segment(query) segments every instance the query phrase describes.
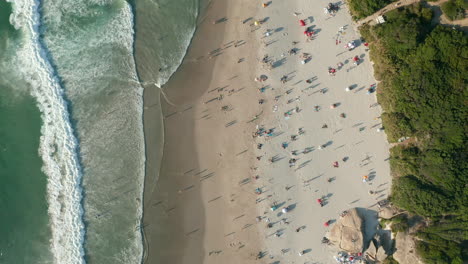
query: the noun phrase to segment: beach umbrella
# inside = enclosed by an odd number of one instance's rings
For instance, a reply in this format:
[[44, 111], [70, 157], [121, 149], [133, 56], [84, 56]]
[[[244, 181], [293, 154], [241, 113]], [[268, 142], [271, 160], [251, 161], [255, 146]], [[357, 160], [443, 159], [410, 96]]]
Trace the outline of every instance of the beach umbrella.
[[259, 21], [255, 21], [254, 24], [256, 26], [260, 25], [260, 22]]
[[299, 21], [301, 26], [305, 26], [306, 24], [304, 20], [301, 20]]

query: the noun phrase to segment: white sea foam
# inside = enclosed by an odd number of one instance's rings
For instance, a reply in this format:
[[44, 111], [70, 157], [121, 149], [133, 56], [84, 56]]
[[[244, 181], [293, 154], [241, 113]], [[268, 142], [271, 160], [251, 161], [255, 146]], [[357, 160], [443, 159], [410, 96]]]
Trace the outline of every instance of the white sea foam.
[[23, 42], [16, 59], [16, 65], [23, 76], [32, 86], [31, 94], [36, 98], [41, 113], [43, 121], [39, 151], [44, 163], [43, 169], [48, 177], [47, 191], [49, 207], [50, 225], [52, 233], [50, 244], [55, 263], [65, 264], [84, 263], [84, 251], [83, 247], [84, 235], [84, 226], [82, 220], [83, 211], [81, 206], [82, 192], [80, 187], [81, 175], [77, 150], [78, 144], [73, 132], [62, 87], [48, 59], [47, 53], [41, 44], [40, 39], [39, 28], [41, 21], [39, 10], [39, 0], [8, 0], [13, 2], [13, 13], [9, 20], [14, 27], [23, 33]]

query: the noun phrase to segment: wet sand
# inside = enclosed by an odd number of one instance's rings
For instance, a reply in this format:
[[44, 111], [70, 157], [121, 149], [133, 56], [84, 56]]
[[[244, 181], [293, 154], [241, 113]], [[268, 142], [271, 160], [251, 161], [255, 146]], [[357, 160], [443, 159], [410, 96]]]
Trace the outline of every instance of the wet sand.
[[[248, 165], [252, 154], [250, 146], [247, 142], [247, 131], [241, 126], [226, 127], [226, 123], [231, 122], [231, 111], [240, 111], [247, 116], [251, 115], [249, 108], [241, 109], [243, 101], [248, 96], [254, 104], [254, 90], [249, 91], [245, 85], [251, 81], [247, 79], [249, 69], [254, 71], [256, 62], [248, 62], [237, 63], [239, 58], [255, 51], [254, 36], [247, 23], [243, 28], [239, 29], [240, 20], [245, 17], [237, 14], [246, 10], [240, 9], [235, 10], [227, 5], [227, 1], [213, 1], [208, 7], [201, 20], [187, 55], [178, 71], [163, 89], [165, 93], [161, 98], [164, 116], [164, 153], [158, 182], [153, 181], [157, 176], [157, 165], [153, 166], [158, 155], [150, 147], [158, 142], [150, 138], [156, 134], [158, 128], [152, 119], [154, 114], [145, 110], [145, 132], [147, 139], [148, 164], [144, 200], [144, 229], [147, 255], [145, 263], [216, 263], [221, 256], [231, 258], [227, 263], [246, 263], [245, 259], [252, 259], [250, 249], [258, 247], [258, 235], [250, 217], [255, 214], [255, 199], [250, 190], [244, 190], [240, 187], [237, 178], [250, 169]], [[158, 92], [154, 89], [145, 91], [145, 101], [151, 106], [154, 97]], [[226, 95], [224, 99], [209, 101], [222, 94]], [[234, 108], [227, 111], [221, 109], [224, 104]], [[228, 21], [223, 21], [227, 10], [230, 10]], [[217, 92], [219, 87], [226, 87], [221, 91]], [[227, 90], [235, 90], [228, 95]], [[237, 120], [243, 124], [246, 120]], [[251, 152], [241, 153], [247, 149]], [[250, 177], [245, 173], [244, 178]]]

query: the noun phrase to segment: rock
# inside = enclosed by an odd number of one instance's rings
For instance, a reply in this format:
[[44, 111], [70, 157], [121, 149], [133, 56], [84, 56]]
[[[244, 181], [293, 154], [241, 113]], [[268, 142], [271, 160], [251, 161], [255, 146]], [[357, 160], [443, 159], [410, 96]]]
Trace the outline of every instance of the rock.
[[398, 212], [398, 211], [393, 208], [389, 206], [387, 206], [380, 209], [378, 215], [381, 218], [386, 219], [390, 219], [395, 216]]
[[371, 241], [371, 242], [368, 249], [366, 250], [366, 254], [370, 256], [371, 256], [372, 259], [375, 259], [377, 254], [377, 249], [373, 241]]
[[331, 230], [329, 239], [334, 243], [342, 250], [346, 251], [350, 253], [357, 253], [362, 252], [364, 243], [363, 238], [364, 240], [363, 233], [364, 222], [356, 209], [351, 209], [345, 216], [341, 217]]
[[387, 255], [391, 255], [393, 252], [392, 245], [391, 230], [384, 230], [382, 229], [377, 231], [373, 239], [375, 241], [376, 245], [377, 248], [381, 247], [385, 252]]
[[376, 259], [377, 261], [381, 262], [386, 259], [388, 255], [386, 254], [385, 250], [381, 247], [380, 246], [377, 250]]
[[415, 247], [415, 243], [411, 235], [402, 232], [398, 232], [395, 238], [395, 251], [393, 254], [393, 258], [401, 264], [424, 264], [419, 258], [416, 253]]

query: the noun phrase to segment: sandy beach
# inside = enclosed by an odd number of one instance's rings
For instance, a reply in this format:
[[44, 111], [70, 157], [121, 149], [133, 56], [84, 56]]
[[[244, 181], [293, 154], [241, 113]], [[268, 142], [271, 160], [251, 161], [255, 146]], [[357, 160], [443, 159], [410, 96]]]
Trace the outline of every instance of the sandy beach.
[[[320, 243], [342, 211], [355, 207], [376, 210], [378, 201], [388, 196], [390, 189], [389, 155], [385, 132], [381, 131], [380, 108], [376, 102], [376, 84], [366, 48], [353, 25], [347, 8], [343, 3], [334, 16], [326, 15], [323, 9], [329, 1], [271, 1], [263, 8], [261, 2], [244, 0], [234, 1], [219, 0], [211, 2], [201, 16], [199, 26], [182, 65], [160, 94], [158, 88], [146, 88], [144, 118], [147, 155], [143, 229], [145, 240], [145, 263], [336, 263], [332, 258], [337, 252], [337, 248]], [[164, 141], [163, 155], [157, 147], [161, 133], [159, 103], [163, 107]], [[343, 46], [354, 40], [355, 48], [350, 51]], [[304, 31], [314, 32], [309, 41]], [[329, 74], [329, 67], [336, 69], [334, 75]], [[269, 210], [276, 203], [278, 210]], [[322, 199], [323, 207], [318, 204], [317, 199]], [[287, 213], [281, 212], [284, 207], [289, 208]], [[257, 260], [260, 251], [265, 256]], [[329, 220], [330, 227], [323, 226]], [[360, 61], [354, 63], [356, 55]]]

